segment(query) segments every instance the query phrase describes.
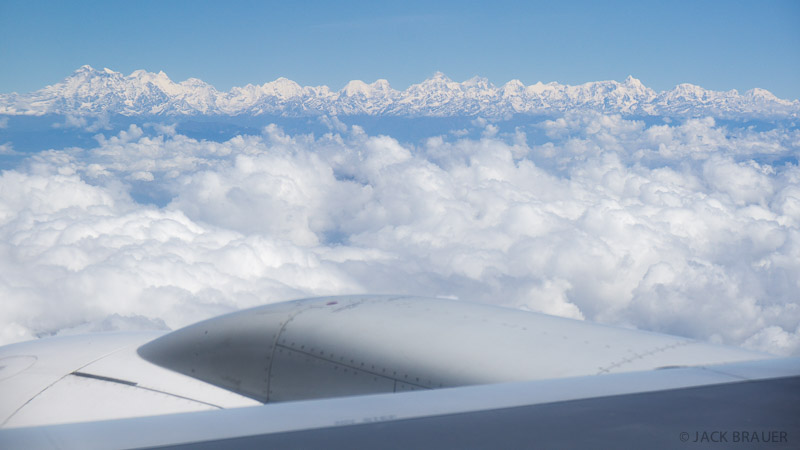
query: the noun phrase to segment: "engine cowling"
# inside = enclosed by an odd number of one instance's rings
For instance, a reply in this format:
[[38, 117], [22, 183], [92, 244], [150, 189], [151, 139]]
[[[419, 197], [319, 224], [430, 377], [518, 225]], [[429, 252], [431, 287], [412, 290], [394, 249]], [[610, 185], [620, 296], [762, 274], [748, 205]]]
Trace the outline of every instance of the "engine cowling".
[[262, 306], [211, 319], [170, 333], [140, 347], [138, 354], [150, 362], [263, 402], [271, 402], [448, 387], [476, 384], [564, 377], [650, 369], [662, 367], [731, 362], [766, 358], [770, 355], [698, 342], [684, 338], [611, 327], [541, 314], [453, 300], [397, 296], [348, 296], [315, 298]]

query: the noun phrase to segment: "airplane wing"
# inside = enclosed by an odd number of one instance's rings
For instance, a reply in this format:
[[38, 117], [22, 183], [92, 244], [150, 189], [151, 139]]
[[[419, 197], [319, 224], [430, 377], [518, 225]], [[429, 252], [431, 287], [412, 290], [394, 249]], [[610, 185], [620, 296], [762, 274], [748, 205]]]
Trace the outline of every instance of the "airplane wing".
[[411, 297], [356, 296], [318, 298], [269, 305], [214, 318], [171, 333], [132, 333], [44, 339], [0, 348], [0, 448], [451, 448], [563, 448], [567, 447], [668, 448], [741, 445], [745, 448], [795, 448], [800, 437], [800, 359], [787, 359], [680, 338], [465, 302]]

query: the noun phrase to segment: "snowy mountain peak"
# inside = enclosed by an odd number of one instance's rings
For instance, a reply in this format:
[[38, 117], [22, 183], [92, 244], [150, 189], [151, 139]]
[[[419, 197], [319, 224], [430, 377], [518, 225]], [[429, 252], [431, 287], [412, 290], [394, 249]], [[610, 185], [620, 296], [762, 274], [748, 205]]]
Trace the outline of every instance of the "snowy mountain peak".
[[509, 81], [500, 88], [500, 94], [505, 98], [519, 97], [524, 94], [525, 86], [520, 80], [515, 79]]
[[79, 79], [84, 80], [97, 77], [101, 77], [109, 74], [105, 70], [101, 71], [95, 70], [92, 66], [88, 65], [84, 65], [75, 71], [63, 81], [65, 82], [69, 80]]
[[190, 78], [179, 83], [179, 85], [186, 87], [207, 88], [215, 89], [211, 85], [197, 78]]
[[371, 96], [374, 92], [373, 87], [360, 80], [352, 80], [344, 87], [342, 91], [344, 95], [349, 97], [359, 95], [366, 97]]
[[0, 114], [93, 114], [104, 113], [128, 115], [251, 115], [272, 114], [292, 116], [359, 114], [401, 116], [505, 116], [511, 114], [561, 114], [565, 112], [588, 110], [627, 115], [709, 116], [722, 117], [800, 117], [800, 101], [782, 100], [764, 89], [754, 88], [741, 95], [735, 90], [725, 92], [711, 91], [689, 83], [680, 84], [671, 90], [657, 93], [632, 76], [622, 81], [600, 81], [571, 86], [554, 82], [526, 85], [519, 80], [512, 80], [498, 87], [485, 78], [476, 76], [462, 82], [454, 81], [441, 72], [402, 91], [393, 90], [386, 79], [380, 79], [370, 84], [357, 80], [349, 81], [338, 93], [325, 86], [304, 86], [282, 77], [262, 85], [249, 84], [223, 93], [196, 77], [175, 84], [163, 71], [155, 73], [137, 69], [127, 76], [109, 69], [99, 71], [86, 64], [60, 82], [28, 94], [0, 94]]
[[134, 80], [138, 80], [143, 83], [151, 83], [163, 89], [165, 88], [170, 89], [175, 84], [162, 70], [157, 73], [153, 73], [142, 70], [136, 70], [127, 78]]
[[477, 75], [463, 82], [462, 84], [469, 86], [476, 86], [489, 87], [491, 84], [487, 78], [478, 76]]
[[344, 88], [340, 91], [340, 95], [346, 97], [353, 97], [357, 96], [370, 98], [373, 97], [392, 95], [393, 91], [390, 86], [388, 81], [384, 79], [379, 79], [372, 83], [368, 84], [360, 80], [353, 80], [347, 83]]
[[643, 88], [645, 87], [641, 81], [639, 79], [635, 78], [631, 75], [630, 75], [625, 79], [624, 83], [626, 86], [638, 88]]
[[542, 95], [547, 92], [562, 91], [567, 87], [553, 82], [545, 84], [540, 81], [532, 85], [525, 87], [525, 91], [527, 95], [533, 95], [531, 96]]
[[89, 73], [96, 72], [94, 68], [92, 66], [88, 65], [83, 65], [72, 74], [85, 73]]
[[436, 71], [433, 75], [429, 80], [445, 81], [447, 82], [451, 81], [444, 73], [440, 71]]
[[674, 88], [673, 92], [678, 93], [685, 94], [683, 95], [701, 96], [705, 93], [705, 89], [699, 86], [688, 83], [681, 83]]
[[443, 73], [436, 71], [434, 75], [418, 84], [412, 85], [409, 89], [415, 88], [425, 90], [447, 90], [456, 89], [460, 84], [453, 81]]
[[755, 88], [746, 92], [745, 96], [752, 99], [756, 99], [770, 101], [779, 101], [780, 99], [770, 92], [764, 89], [759, 88]]
[[370, 85], [373, 89], [382, 92], [387, 92], [392, 91], [392, 89], [388, 80], [384, 79], [378, 79]]
[[271, 82], [265, 83], [262, 87], [263, 92], [267, 94], [285, 99], [300, 95], [302, 94], [303, 88], [297, 83], [284, 77], [281, 77]]

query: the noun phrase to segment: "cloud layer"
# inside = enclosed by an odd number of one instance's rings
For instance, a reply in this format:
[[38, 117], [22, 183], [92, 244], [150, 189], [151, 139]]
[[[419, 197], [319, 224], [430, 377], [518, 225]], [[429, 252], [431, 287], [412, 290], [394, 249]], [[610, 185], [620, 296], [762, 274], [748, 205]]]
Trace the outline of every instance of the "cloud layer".
[[538, 123], [535, 131], [544, 138], [530, 139], [523, 129], [504, 134], [487, 121], [476, 121], [483, 138], [462, 138], [460, 129], [410, 146], [388, 136], [374, 136], [340, 123], [324, 136], [289, 135], [272, 125], [257, 136], [239, 136], [225, 142], [195, 141], [163, 125], [135, 126], [115, 136], [98, 136], [96, 147], [39, 153], [0, 177], [0, 343], [49, 334], [91, 330], [177, 327], [230, 310], [303, 296], [370, 292], [448, 296], [681, 335], [784, 354], [800, 354], [800, 174], [800, 133], [793, 129], [728, 128], [709, 118], [657, 125], [600, 114], [577, 114]]

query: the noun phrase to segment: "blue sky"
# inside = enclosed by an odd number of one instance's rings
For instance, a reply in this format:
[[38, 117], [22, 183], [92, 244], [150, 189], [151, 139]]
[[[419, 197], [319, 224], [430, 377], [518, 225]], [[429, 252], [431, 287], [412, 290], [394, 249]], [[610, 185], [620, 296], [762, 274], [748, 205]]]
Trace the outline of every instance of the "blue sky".
[[571, 84], [607, 79], [623, 80], [629, 73], [658, 91], [685, 81], [715, 90], [765, 88], [784, 98], [800, 99], [800, 1], [698, 1], [684, 2], [616, 1], [528, 2], [497, 1], [489, 2], [445, 1], [432, 3], [415, 1], [390, 4], [376, 2], [156, 1], [122, 2], [118, 1], [46, 2], [1, 0], [0, 5], [0, 92], [29, 92], [61, 79], [83, 64], [129, 73], [135, 69], [162, 70], [177, 81], [196, 76], [223, 90], [249, 83], [261, 83], [285, 76], [305, 85], [326, 84], [337, 90], [349, 80], [386, 78], [399, 90], [441, 71], [459, 82], [478, 74], [498, 85], [515, 78], [527, 83], [556, 81]]

